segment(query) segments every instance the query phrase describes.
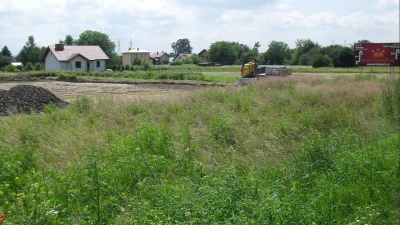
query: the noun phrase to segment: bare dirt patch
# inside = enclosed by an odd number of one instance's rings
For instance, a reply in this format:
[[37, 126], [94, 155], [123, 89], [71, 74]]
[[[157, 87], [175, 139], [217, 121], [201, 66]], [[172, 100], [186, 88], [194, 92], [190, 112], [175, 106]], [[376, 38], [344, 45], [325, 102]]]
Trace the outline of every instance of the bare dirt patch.
[[25, 82], [10, 82], [0, 83], [0, 89], [9, 90], [10, 88], [20, 84], [31, 85], [44, 88], [50, 91], [58, 97], [64, 100], [71, 100], [81, 96], [105, 96], [109, 95], [122, 97], [139, 98], [151, 98], [157, 96], [166, 96], [187, 93], [188, 91], [201, 88], [202, 86], [178, 84], [130, 84], [108, 83], [78, 83], [54, 81], [38, 81], [32, 82], [29, 81]]

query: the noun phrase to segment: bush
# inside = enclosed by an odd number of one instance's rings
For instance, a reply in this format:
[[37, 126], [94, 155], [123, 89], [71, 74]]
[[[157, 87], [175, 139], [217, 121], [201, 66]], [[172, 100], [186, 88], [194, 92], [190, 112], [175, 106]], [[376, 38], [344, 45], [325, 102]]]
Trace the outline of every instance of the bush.
[[333, 61], [328, 57], [330, 56], [320, 54], [315, 57], [314, 58], [312, 61], [312, 67], [314, 68], [325, 67], [329, 67], [331, 65], [331, 61]]
[[39, 71], [43, 69], [43, 67], [41, 63], [36, 63], [33, 68], [35, 71]]
[[142, 60], [141, 64], [143, 68], [143, 70], [147, 71], [150, 70], [151, 66], [150, 62], [147, 60]]
[[142, 61], [140, 58], [135, 58], [133, 61], [133, 65], [141, 65]]
[[127, 65], [124, 66], [124, 70], [129, 71], [131, 70], [131, 66], [127, 64]]
[[29, 61], [23, 69], [25, 71], [31, 71], [33, 68], [33, 64], [30, 62]]
[[7, 65], [5, 68], [6, 72], [15, 72], [16, 68], [16, 67], [11, 64]]
[[202, 60], [201, 59], [198, 55], [194, 55], [191, 57], [192, 63], [197, 65], [197, 64], [201, 63]]
[[183, 65], [184, 62], [181, 60], [176, 60], [178, 61], [174, 61], [169, 64], [171, 65]]

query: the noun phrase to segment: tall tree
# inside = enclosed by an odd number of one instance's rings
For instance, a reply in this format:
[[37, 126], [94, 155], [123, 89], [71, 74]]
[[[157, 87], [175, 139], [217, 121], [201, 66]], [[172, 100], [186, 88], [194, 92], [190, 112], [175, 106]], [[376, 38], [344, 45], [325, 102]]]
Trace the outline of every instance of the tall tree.
[[372, 43], [372, 42], [366, 39], [361, 39], [363, 40], [358, 40], [357, 44], [358, 43]]
[[175, 42], [172, 43], [171, 46], [173, 50], [176, 54], [191, 53], [192, 53], [192, 47], [190, 45], [190, 41], [186, 38], [182, 38], [184, 39], [180, 39]]
[[235, 63], [237, 59], [237, 54], [235, 50], [234, 49], [234, 43], [224, 41], [220, 41], [212, 44], [208, 53], [208, 60], [212, 62], [216, 62], [231, 65]]
[[12, 55], [7, 46], [4, 46], [1, 52], [1, 55], [5, 56], [12, 57]]
[[28, 40], [25, 45], [21, 50], [18, 55], [17, 54], [16, 60], [21, 62], [24, 64], [28, 63], [26, 62], [37, 63], [41, 61], [41, 50], [35, 43], [34, 37], [29, 35]]
[[292, 62], [290, 62], [294, 65], [298, 65], [299, 63], [300, 57], [304, 54], [305, 54], [315, 47], [320, 45], [314, 42], [309, 39], [298, 39], [296, 42], [296, 48], [292, 58]]
[[98, 45], [109, 57], [114, 54], [115, 54], [115, 48], [116, 46], [114, 42], [110, 40], [109, 36], [106, 34], [96, 31], [86, 30], [88, 31], [83, 32], [76, 41], [77, 46], [78, 45]]
[[11, 57], [2, 55], [0, 55], [0, 68], [3, 68], [8, 65], [11, 64], [12, 60]]
[[120, 65], [122, 65], [122, 60], [115, 51], [116, 46], [114, 42], [110, 40], [109, 36], [106, 34], [96, 31], [86, 30], [88, 31], [83, 32], [75, 42], [74, 44], [79, 45], [96, 45], [100, 46], [100, 47], [110, 59], [107, 62], [107, 67], [114, 67]]
[[64, 43], [66, 45], [73, 45], [74, 40], [73, 39], [71, 35], [67, 35], [65, 38]]
[[267, 51], [263, 54], [263, 58], [262, 62], [263, 64], [272, 65], [282, 65], [286, 63], [284, 62], [290, 60], [291, 55], [289, 45], [283, 42], [273, 41], [268, 45], [268, 47]]

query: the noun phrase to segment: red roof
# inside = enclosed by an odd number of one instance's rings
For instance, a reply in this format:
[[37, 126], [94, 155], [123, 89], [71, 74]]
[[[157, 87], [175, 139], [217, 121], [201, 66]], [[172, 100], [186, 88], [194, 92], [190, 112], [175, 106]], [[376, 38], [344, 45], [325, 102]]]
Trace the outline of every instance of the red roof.
[[[105, 60], [109, 59], [109, 58], [99, 46], [64, 46], [64, 50], [60, 51], [55, 51], [55, 45], [50, 45], [52, 46], [49, 46], [47, 51], [50, 51], [54, 54], [58, 61], [69, 61], [78, 55], [80, 55], [85, 58], [91, 61], [94, 60]], [[47, 56], [48, 52], [46, 52], [45, 56], [46, 54]]]

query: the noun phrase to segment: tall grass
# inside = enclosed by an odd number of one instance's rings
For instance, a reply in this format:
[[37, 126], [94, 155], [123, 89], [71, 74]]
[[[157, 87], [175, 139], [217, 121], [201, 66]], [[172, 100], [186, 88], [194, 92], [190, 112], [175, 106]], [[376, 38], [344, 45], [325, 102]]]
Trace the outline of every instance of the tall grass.
[[162, 102], [152, 101], [120, 102], [111, 98], [79, 98], [63, 111], [49, 106], [44, 114], [20, 115], [0, 118], [0, 214], [4, 213], [8, 224], [258, 224], [398, 224], [399, 157], [397, 128], [387, 104], [395, 104], [398, 93], [392, 83], [382, 96], [382, 82], [349, 79], [323, 80], [295, 77], [268, 79], [266, 83], [240, 88], [210, 88]]

